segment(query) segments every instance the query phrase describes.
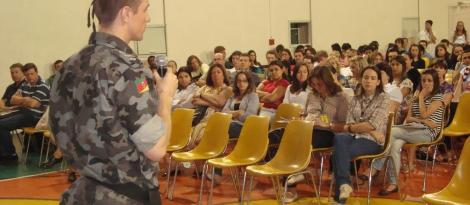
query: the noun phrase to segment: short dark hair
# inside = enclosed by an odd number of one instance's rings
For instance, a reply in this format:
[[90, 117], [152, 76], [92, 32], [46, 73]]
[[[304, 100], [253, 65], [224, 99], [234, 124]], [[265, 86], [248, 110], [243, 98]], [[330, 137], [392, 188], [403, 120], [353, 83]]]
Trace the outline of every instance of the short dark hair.
[[113, 1], [107, 0], [94, 0], [93, 3], [93, 9], [95, 14], [98, 19], [99, 23], [104, 26], [109, 26], [115, 19], [121, 8], [127, 6], [131, 7], [135, 12], [140, 4], [141, 4], [142, 0], [111, 0]]
[[244, 74], [248, 82], [248, 87], [245, 93], [244, 94], [250, 93], [255, 91], [255, 85], [253, 80], [249, 72], [244, 71], [240, 71], [238, 72], [237, 72], [233, 80], [233, 92], [235, 97], [237, 97], [241, 95], [241, 92], [237, 85], [237, 80], [238, 76]]
[[214, 53], [221, 53], [225, 51], [226, 50], [224, 46], [216, 46], [214, 49]]
[[242, 57], [246, 57], [250, 58], [250, 55], [247, 53], [242, 53], [238, 56]]
[[224, 77], [224, 84], [229, 85], [229, 82], [227, 74], [224, 66], [220, 64], [216, 63], [211, 66], [210, 67], [207, 74], [206, 81], [206, 85], [211, 86], [211, 87], [214, 86], [214, 83], [211, 76], [212, 71], [217, 68], [221, 69], [222, 72]]
[[60, 63], [63, 63], [63, 60], [59, 60], [61, 59], [57, 60], [53, 63], [54, 66]]
[[431, 25], [432, 26], [433, 25], [433, 21], [431, 20], [426, 20], [425, 23], [427, 23]]
[[[336, 82], [331, 71], [335, 69], [331, 66], [319, 66], [313, 70], [313, 72], [309, 74], [308, 81], [310, 85], [314, 79], [320, 80], [325, 83], [329, 93], [333, 96], [340, 92], [342, 92], [342, 89], [340, 85], [336, 83]], [[312, 89], [312, 93], [318, 96], [318, 92], [313, 88]]]
[[347, 43], [343, 43], [341, 47], [342, 50], [345, 51], [346, 51], [352, 48], [351, 44]]
[[12, 64], [9, 68], [11, 69], [16, 68], [20, 68], [22, 71], [23, 65], [20, 63], [16, 63]]
[[33, 63], [29, 63], [25, 64], [22, 68], [22, 72], [24, 73], [31, 69], [34, 69], [36, 73], [37, 71], [38, 73], [38, 70], [35, 64]]

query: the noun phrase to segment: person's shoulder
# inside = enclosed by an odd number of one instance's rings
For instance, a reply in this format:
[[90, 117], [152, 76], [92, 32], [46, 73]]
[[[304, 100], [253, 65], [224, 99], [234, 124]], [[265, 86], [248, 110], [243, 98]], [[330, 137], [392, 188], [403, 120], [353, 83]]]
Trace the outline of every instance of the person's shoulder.
[[278, 85], [280, 85], [286, 87], [290, 86], [290, 84], [286, 79], [282, 79], [278, 81]]

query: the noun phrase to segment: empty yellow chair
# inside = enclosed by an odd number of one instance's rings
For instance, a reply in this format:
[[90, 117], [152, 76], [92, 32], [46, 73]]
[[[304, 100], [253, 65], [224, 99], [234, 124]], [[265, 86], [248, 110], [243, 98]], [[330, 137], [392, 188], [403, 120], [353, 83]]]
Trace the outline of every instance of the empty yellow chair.
[[465, 93], [460, 97], [458, 105], [456, 110], [455, 115], [448, 127], [447, 126], [444, 130], [443, 136], [451, 137], [451, 148], [452, 150], [454, 146], [454, 141], [452, 138], [470, 135], [470, 93]]
[[466, 93], [461, 96], [459, 100], [459, 103], [457, 107], [455, 115], [452, 121], [449, 126], [444, 129], [444, 136], [453, 137], [457, 137], [461, 136], [470, 135], [470, 93]]
[[[186, 152], [182, 152], [172, 153], [172, 158], [177, 162], [176, 165], [175, 173], [179, 172], [178, 171], [178, 164], [181, 162], [189, 162], [197, 160], [207, 160], [218, 156], [223, 153], [228, 142], [229, 137], [228, 135], [228, 131], [232, 116], [231, 114], [216, 112], [218, 113], [214, 113], [209, 117], [208, 122], [203, 135], [200, 142], [195, 148], [191, 150]], [[176, 181], [176, 176], [174, 176], [173, 182], [171, 188], [168, 192], [168, 198], [171, 200]], [[203, 167], [203, 178], [204, 176], [207, 164], [205, 163]], [[201, 186], [203, 185], [201, 182]], [[199, 198], [199, 202], [201, 201]]]
[[[269, 123], [269, 118], [265, 116], [257, 116], [253, 115], [248, 117], [244, 123], [236, 145], [231, 153], [227, 156], [219, 158], [210, 159], [207, 163], [212, 166], [212, 176], [214, 176], [215, 168], [231, 168], [250, 165], [258, 162], [263, 159], [267, 151], [269, 141], [268, 137]], [[240, 195], [238, 172], [236, 171], [232, 178], [236, 190]], [[212, 204], [213, 180], [212, 181], [209, 194], [208, 204]], [[202, 188], [199, 193], [202, 194]]]
[[455, 170], [452, 178], [448, 185], [442, 190], [436, 193], [423, 195], [423, 199], [425, 203], [432, 205], [466, 205], [470, 204], [470, 186], [466, 183], [470, 182], [470, 138], [468, 138], [465, 143], [459, 161]]
[[302, 107], [298, 104], [288, 103], [283, 103], [278, 106], [278, 107], [272, 122], [271, 123], [271, 130], [272, 130], [285, 127], [287, 125], [286, 120], [298, 119], [299, 118], [302, 111]]
[[[249, 194], [252, 189], [253, 176], [264, 176], [271, 177], [273, 184], [277, 200], [284, 204], [284, 198], [288, 179], [295, 175], [304, 174], [309, 174], [311, 177], [312, 184], [319, 203], [320, 201], [312, 173], [306, 169], [310, 161], [312, 148], [311, 143], [313, 128], [313, 122], [298, 120], [292, 120], [287, 125], [277, 152], [273, 159], [267, 163], [262, 165], [251, 165], [246, 168], [243, 181], [241, 202], [243, 203], [243, 197], [247, 174], [251, 175], [248, 196], [248, 204], [249, 202]], [[282, 185], [280, 183], [280, 176], [285, 176], [288, 175], [282, 195], [281, 194]]]
[[167, 147], [167, 151], [170, 155], [169, 157], [167, 173], [167, 185], [169, 189], [170, 172], [171, 168], [171, 159], [172, 161], [171, 152], [179, 151], [183, 149], [189, 144], [192, 127], [192, 120], [195, 110], [193, 109], [180, 108], [176, 108], [171, 114], [172, 123], [171, 132], [171, 136], [169, 140], [169, 143]]

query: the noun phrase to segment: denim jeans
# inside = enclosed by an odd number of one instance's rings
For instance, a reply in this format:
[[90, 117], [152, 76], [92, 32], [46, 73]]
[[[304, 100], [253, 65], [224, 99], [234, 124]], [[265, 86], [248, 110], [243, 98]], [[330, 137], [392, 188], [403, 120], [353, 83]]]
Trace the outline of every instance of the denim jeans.
[[[430, 142], [431, 138], [430, 133], [425, 129], [409, 129], [397, 127], [393, 127], [391, 131], [391, 140], [390, 155], [393, 161], [395, 168], [395, 173], [388, 171], [388, 177], [391, 184], [397, 185], [397, 180], [395, 174], [399, 173], [401, 165], [401, 149], [404, 144], [409, 143], [417, 143]], [[374, 169], [380, 170], [384, 167], [385, 158], [380, 160], [376, 160], [373, 164]], [[389, 159], [389, 168], [391, 165], [392, 161]]]
[[24, 127], [28, 127], [33, 126], [38, 122], [38, 118], [33, 117], [31, 111], [27, 110], [20, 110], [20, 111], [9, 116], [0, 119], [0, 144], [1, 152], [0, 152], [2, 156], [10, 156], [16, 154], [15, 148], [12, 142], [12, 137], [10, 131]]
[[356, 139], [354, 136], [349, 133], [340, 133], [335, 135], [334, 140], [333, 164], [334, 174], [336, 184], [334, 197], [336, 201], [339, 201], [339, 194], [340, 192], [339, 187], [344, 184], [351, 184], [350, 176], [350, 172], [351, 160], [356, 157], [364, 155], [375, 154], [379, 153], [382, 149], [382, 146], [373, 141], [364, 138], [360, 138]]

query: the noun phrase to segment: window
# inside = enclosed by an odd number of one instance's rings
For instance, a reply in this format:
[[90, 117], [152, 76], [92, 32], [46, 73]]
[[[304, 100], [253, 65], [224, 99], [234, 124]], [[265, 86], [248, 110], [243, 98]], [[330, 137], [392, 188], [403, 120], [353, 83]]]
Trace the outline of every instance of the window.
[[291, 45], [306, 44], [310, 44], [310, 23], [308, 22], [290, 22], [290, 37]]

